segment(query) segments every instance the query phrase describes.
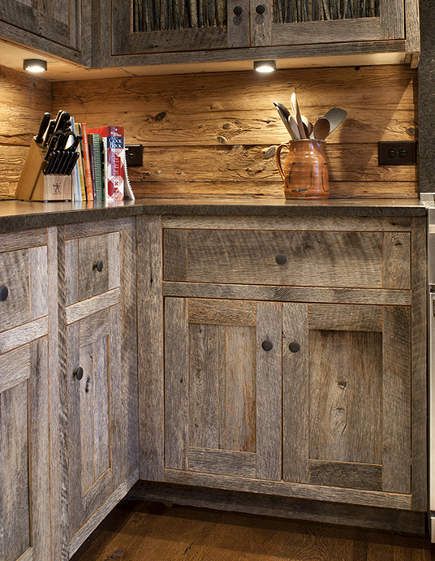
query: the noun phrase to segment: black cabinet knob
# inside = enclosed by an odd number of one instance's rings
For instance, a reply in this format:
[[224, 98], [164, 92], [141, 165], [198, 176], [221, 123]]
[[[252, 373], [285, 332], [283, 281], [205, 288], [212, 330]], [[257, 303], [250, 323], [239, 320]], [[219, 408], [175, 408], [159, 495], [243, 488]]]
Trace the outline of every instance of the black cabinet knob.
[[273, 349], [273, 345], [271, 341], [267, 340], [266, 340], [262, 342], [262, 346], [263, 350], [268, 351], [272, 350]]
[[289, 345], [289, 349], [292, 353], [296, 353], [299, 352], [300, 348], [300, 344], [296, 342], [291, 342]]
[[266, 7], [265, 6], [260, 4], [256, 6], [256, 13], [260, 15], [263, 15], [265, 13], [266, 9]]
[[84, 372], [82, 367], [80, 366], [73, 370], [73, 375], [76, 379], [80, 381], [83, 377]]
[[234, 15], [238, 17], [240, 17], [242, 15], [243, 11], [242, 7], [240, 6], [235, 6], [233, 10]]
[[8, 287], [5, 285], [1, 285], [0, 288], [0, 301], [2, 301], [2, 302], [7, 300], [9, 293]]
[[102, 260], [99, 260], [95, 262], [93, 266], [93, 269], [99, 272], [103, 272], [102, 271], [104, 267], [104, 264]]
[[275, 257], [275, 260], [278, 265], [284, 265], [287, 263], [287, 259], [286, 255], [280, 254]]

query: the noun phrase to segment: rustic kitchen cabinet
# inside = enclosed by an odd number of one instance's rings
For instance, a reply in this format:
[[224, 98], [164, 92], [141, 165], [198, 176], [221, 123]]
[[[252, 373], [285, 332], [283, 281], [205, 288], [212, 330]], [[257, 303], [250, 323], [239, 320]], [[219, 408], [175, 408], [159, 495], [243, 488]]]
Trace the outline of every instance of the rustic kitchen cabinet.
[[[230, 218], [164, 218], [160, 238], [158, 223], [144, 223], [151, 248], [140, 259], [149, 261], [143, 282], [149, 292], [146, 300], [153, 318], [164, 309], [164, 323], [154, 325], [165, 331], [160, 345], [162, 362], [151, 365], [144, 356], [140, 363], [141, 383], [160, 397], [151, 404], [147, 395], [141, 394], [141, 479], [280, 496], [414, 511], [425, 509], [425, 422], [416, 425], [421, 403], [416, 396], [425, 394], [424, 364], [419, 362], [425, 343], [417, 309], [424, 310], [424, 273], [420, 279], [410, 260], [424, 240], [424, 224], [400, 219], [314, 217], [271, 220], [247, 217], [237, 221]], [[159, 338], [148, 331], [143, 334], [158, 350]], [[163, 436], [149, 428], [151, 420], [165, 431]], [[149, 285], [148, 274], [156, 277], [161, 269], [162, 280]], [[160, 367], [164, 369], [164, 387], [158, 383]]]
[[75, 451], [68, 461], [68, 548], [71, 556], [107, 513], [127, 492], [138, 477], [137, 377], [136, 354], [135, 243], [135, 221], [128, 219], [105, 221], [65, 227], [65, 292], [66, 378], [65, 397], [67, 404], [68, 428], [65, 435], [67, 449]]
[[8, 40], [19, 43], [32, 48], [38, 49], [87, 65], [91, 65], [91, 0], [8, 0], [0, 3], [0, 36]]
[[[163, 1], [158, 3], [147, 0], [135, 0], [109, 3], [99, 0], [94, 15], [102, 24], [98, 38], [95, 43], [95, 60], [97, 65], [179, 63], [288, 57], [306, 57], [379, 52], [400, 52], [412, 54], [419, 52], [418, 0], [382, 0], [364, 3], [315, 2], [308, 0], [301, 2], [284, 2], [280, 0], [215, 0], [207, 2], [197, 1], [188, 3]], [[112, 29], [111, 42], [107, 41], [106, 28]]]
[[18, 234], [6, 234], [0, 237], [0, 467], [0, 558], [5, 561], [16, 561], [26, 559], [45, 561], [51, 557], [49, 477], [49, 396], [48, 304], [47, 229]]

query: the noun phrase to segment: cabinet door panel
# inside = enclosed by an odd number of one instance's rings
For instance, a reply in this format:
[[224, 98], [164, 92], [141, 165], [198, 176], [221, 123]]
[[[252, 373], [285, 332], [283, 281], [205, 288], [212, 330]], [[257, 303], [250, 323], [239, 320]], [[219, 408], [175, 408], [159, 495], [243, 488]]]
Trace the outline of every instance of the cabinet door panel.
[[[281, 376], [280, 372], [281, 340], [280, 304], [237, 301], [167, 298], [165, 302], [165, 419], [165, 467], [216, 474], [280, 479], [281, 423]], [[261, 346], [264, 341], [271, 342], [272, 348], [266, 350]]]
[[[122, 387], [120, 351], [119, 314], [119, 306], [114, 306], [86, 318], [69, 326], [67, 335], [69, 344], [67, 366], [70, 427], [69, 437], [74, 456], [70, 463], [70, 528], [72, 533], [79, 529], [88, 517], [107, 500], [116, 487], [124, 461], [123, 448], [124, 435], [120, 434], [125, 414], [119, 392]], [[80, 366], [83, 370], [83, 376], [79, 380], [75, 371]]]
[[[206, 2], [173, 2], [166, 0], [157, 3], [150, 0], [133, 0], [129, 2], [112, 2], [112, 55], [149, 53], [197, 51], [249, 46], [249, 0], [213, 0]], [[233, 10], [236, 6], [242, 9], [241, 15], [236, 15]]]
[[277, 0], [266, 0], [260, 3], [265, 6], [265, 13], [251, 19], [251, 34], [254, 46], [271, 46], [305, 44], [368, 41], [377, 41], [389, 39], [403, 39], [405, 35], [405, 17], [404, 0], [380, 0], [376, 2], [357, 3], [345, 2], [341, 3], [333, 2], [298, 2], [294, 1], [284, 2]]
[[[411, 448], [410, 437], [410, 313], [407, 307], [399, 307], [298, 304], [283, 304], [283, 378], [284, 438], [283, 479], [287, 481], [399, 493], [409, 493]], [[298, 342], [299, 351], [292, 344]]]
[[47, 338], [42, 338], [36, 341], [13, 350], [0, 356], [0, 518], [1, 522], [0, 543], [0, 558], [4, 561], [19, 561], [26, 559], [37, 561], [46, 561], [50, 559], [50, 528], [48, 430], [48, 409]]

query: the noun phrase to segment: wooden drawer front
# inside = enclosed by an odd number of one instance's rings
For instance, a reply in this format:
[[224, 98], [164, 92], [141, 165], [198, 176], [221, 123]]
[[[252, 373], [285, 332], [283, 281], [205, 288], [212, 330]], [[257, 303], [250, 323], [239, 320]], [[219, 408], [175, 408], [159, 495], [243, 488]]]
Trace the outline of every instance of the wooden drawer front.
[[119, 255], [120, 249], [120, 232], [112, 232], [110, 233], [73, 239], [66, 242], [66, 271], [67, 305], [93, 297], [120, 286], [120, 269], [119, 265], [120, 259]]
[[409, 289], [410, 285], [410, 234], [406, 232], [320, 231], [285, 231], [184, 229], [164, 229], [164, 279], [170, 281], [279, 285]]
[[0, 333], [32, 321], [47, 314], [47, 246], [42, 246], [28, 249], [22, 249], [0, 253]]

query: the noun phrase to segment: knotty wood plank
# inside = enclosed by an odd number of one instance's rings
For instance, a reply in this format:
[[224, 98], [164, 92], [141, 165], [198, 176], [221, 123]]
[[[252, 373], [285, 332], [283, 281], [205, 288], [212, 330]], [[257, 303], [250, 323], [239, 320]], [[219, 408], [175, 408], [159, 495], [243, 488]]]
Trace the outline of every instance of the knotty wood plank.
[[165, 344], [165, 466], [171, 468], [186, 469], [186, 462], [189, 416], [189, 398], [188, 391], [189, 385], [188, 342], [188, 326], [187, 303], [184, 299], [169, 298], [165, 300], [165, 339], [169, 344]]
[[30, 347], [26, 345], [2, 355], [0, 355], [0, 393], [4, 392], [25, 381], [30, 377], [31, 358]]
[[[256, 341], [257, 345], [256, 366], [256, 388], [257, 396], [256, 405], [257, 409], [256, 422], [256, 475], [258, 479], [281, 480], [282, 444], [282, 412], [281, 408], [282, 392], [282, 360], [281, 355], [282, 333], [282, 304], [270, 303], [257, 303], [257, 326]], [[262, 343], [266, 341], [272, 343], [273, 348], [267, 351], [262, 348]]]
[[189, 323], [224, 325], [233, 326], [256, 326], [256, 306], [254, 302], [238, 302], [217, 300], [195, 299], [191, 299], [188, 303], [188, 317]]
[[355, 304], [411, 305], [411, 291], [407, 290], [358, 289], [336, 288], [302, 287], [303, 288], [293, 287], [252, 285], [172, 282], [166, 280], [163, 284], [163, 294], [167, 296], [197, 298], [227, 298], [253, 300], [306, 302]]
[[71, 305], [66, 308], [66, 321], [67, 325], [71, 324], [108, 307], [116, 305], [120, 302], [120, 288], [117, 288]]
[[33, 321], [7, 331], [0, 333], [0, 354], [5, 353], [13, 349], [30, 342], [35, 339], [42, 337], [47, 334], [48, 328], [48, 321], [47, 316]]
[[411, 238], [410, 234], [394, 232], [395, 233], [384, 233], [384, 265], [383, 274], [384, 280], [382, 285], [386, 288], [400, 288], [409, 289], [411, 286], [411, 273], [410, 269], [411, 257], [410, 253], [411, 249]]
[[348, 331], [355, 331], [370, 332], [375, 331], [380, 333], [383, 329], [383, 311], [381, 307], [374, 306], [354, 305], [347, 305], [334, 306], [318, 304], [309, 304], [309, 326], [310, 330]]
[[47, 252], [47, 246], [41, 246], [36, 248], [30, 248], [28, 252], [29, 272], [29, 289], [32, 318], [37, 318], [48, 314], [48, 275]]
[[162, 290], [162, 246], [160, 217], [143, 217], [136, 218], [137, 286], [138, 350], [139, 433], [140, 445], [139, 455], [140, 477], [147, 480], [159, 480], [163, 479], [164, 459], [164, 379], [163, 322], [164, 316]]
[[382, 491], [382, 466], [378, 465], [360, 464], [353, 462], [336, 462], [320, 461], [310, 460], [309, 479], [310, 483], [318, 485], [330, 485], [355, 489], [365, 489], [369, 490]]

